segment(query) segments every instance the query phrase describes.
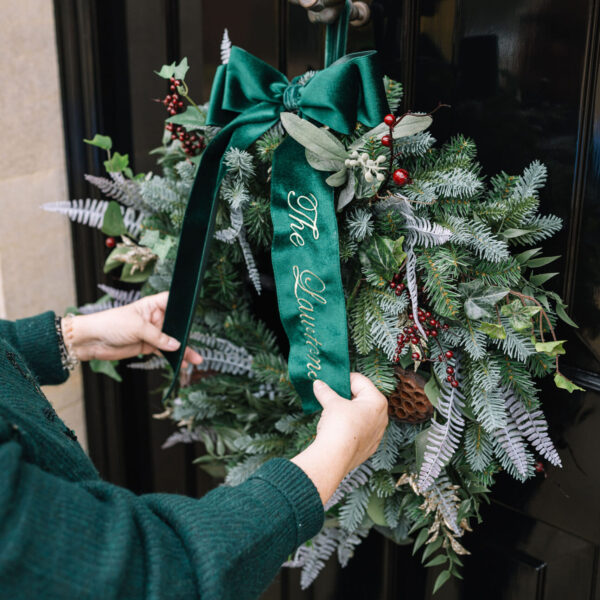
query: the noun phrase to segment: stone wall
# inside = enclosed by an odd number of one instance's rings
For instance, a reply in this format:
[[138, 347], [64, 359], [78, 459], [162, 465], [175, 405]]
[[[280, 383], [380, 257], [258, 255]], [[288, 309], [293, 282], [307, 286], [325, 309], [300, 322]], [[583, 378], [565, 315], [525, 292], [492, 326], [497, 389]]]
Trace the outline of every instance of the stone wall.
[[[44, 212], [39, 206], [43, 203], [68, 199], [66, 176], [59, 78], [53, 7], [53, 2], [46, 0], [20, 0], [20, 2], [0, 2], [0, 21], [3, 25], [0, 40], [0, 79], [2, 86], [0, 93], [0, 130], [2, 134], [0, 155], [0, 318], [16, 319], [49, 310], [62, 313], [66, 307], [75, 304], [74, 275], [69, 222], [58, 214]], [[63, 420], [75, 430], [85, 448], [86, 439], [81, 374], [79, 368], [63, 386], [44, 388], [45, 392]]]

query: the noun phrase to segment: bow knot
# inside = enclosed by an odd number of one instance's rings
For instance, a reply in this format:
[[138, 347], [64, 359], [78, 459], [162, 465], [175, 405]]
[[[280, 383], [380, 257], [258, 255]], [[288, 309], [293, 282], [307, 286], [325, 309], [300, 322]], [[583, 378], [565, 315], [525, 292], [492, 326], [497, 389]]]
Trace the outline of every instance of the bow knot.
[[302, 81], [302, 77], [295, 77], [287, 86], [284, 90], [282, 98], [283, 105], [286, 111], [295, 112], [299, 109], [300, 104], [300, 100], [305, 83]]

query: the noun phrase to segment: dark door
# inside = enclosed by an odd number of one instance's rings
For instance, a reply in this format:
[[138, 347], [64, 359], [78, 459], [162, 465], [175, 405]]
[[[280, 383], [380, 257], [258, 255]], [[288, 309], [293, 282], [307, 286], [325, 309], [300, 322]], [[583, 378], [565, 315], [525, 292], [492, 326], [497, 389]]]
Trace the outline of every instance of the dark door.
[[[429, 110], [442, 100], [453, 107], [437, 114], [433, 133], [441, 141], [459, 130], [475, 139], [486, 175], [502, 170], [518, 173], [536, 157], [548, 165], [550, 178], [542, 199], [544, 211], [560, 215], [566, 223], [562, 233], [544, 247], [548, 254], [562, 254], [555, 286], [567, 300], [581, 329], [568, 332], [568, 374], [589, 391], [568, 397], [547, 386], [544, 401], [565, 469], [548, 468], [525, 486], [500, 478], [492, 504], [483, 511], [484, 522], [464, 541], [474, 554], [465, 560], [464, 580], [449, 583], [435, 596], [441, 600], [501, 599], [522, 600], [599, 600], [600, 471], [595, 464], [600, 453], [600, 417], [597, 403], [600, 387], [600, 0], [372, 0], [373, 23], [351, 33], [351, 49], [378, 48], [387, 73], [406, 84], [405, 108]], [[308, 23], [304, 10], [283, 0], [102, 0], [56, 0], [71, 196], [84, 198], [92, 192], [84, 186], [83, 173], [99, 173], [98, 157], [80, 142], [97, 131], [111, 134], [120, 151], [129, 153], [137, 170], [152, 170], [154, 161], [147, 155], [160, 134], [162, 110], [150, 100], [164, 93], [152, 69], [187, 55], [192, 66], [189, 79], [194, 96], [205, 100], [216, 65], [221, 31], [228, 26], [232, 41], [294, 76], [322, 62], [322, 31]], [[171, 426], [151, 418], [160, 409], [158, 399], [148, 394], [155, 383], [124, 368], [124, 385], [116, 386], [87, 372], [85, 379], [90, 451], [104, 476], [136, 491], [176, 491], [197, 495], [214, 483], [190, 464], [198, 449], [183, 447], [159, 450]], [[396, 546], [373, 533], [344, 571], [331, 564], [310, 591], [299, 592], [296, 573], [282, 572], [264, 599], [429, 599], [435, 574], [424, 571], [406, 548]], [[105, 251], [98, 235], [74, 228], [79, 302], [95, 300]]]

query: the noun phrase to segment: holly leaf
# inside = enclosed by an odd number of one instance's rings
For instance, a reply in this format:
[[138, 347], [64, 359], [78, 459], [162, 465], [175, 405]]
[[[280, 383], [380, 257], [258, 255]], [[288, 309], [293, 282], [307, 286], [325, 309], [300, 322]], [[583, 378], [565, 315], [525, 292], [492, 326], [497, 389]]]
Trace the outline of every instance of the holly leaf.
[[188, 63], [187, 57], [184, 57], [178, 65], [175, 61], [169, 65], [163, 65], [160, 71], [157, 72], [155, 71], [156, 74], [165, 79], [170, 79], [172, 76], [176, 79], [183, 80], [189, 68]]
[[557, 387], [561, 389], [564, 389], [571, 393], [576, 390], [582, 391], [586, 391], [585, 389], [577, 385], [567, 378], [560, 373], [557, 372], [554, 377], [554, 382]]
[[552, 356], [562, 355], [566, 353], [566, 351], [563, 346], [566, 340], [555, 340], [557, 341], [545, 342], [535, 342], [535, 348], [537, 352], [542, 352], [548, 354]]
[[112, 147], [112, 139], [108, 136], [101, 135], [96, 133], [91, 140], [87, 139], [82, 140], [87, 144], [98, 147], [104, 150], [109, 151]]
[[281, 123], [290, 136], [307, 149], [316, 154], [321, 158], [345, 162], [347, 156], [347, 152], [345, 147], [332, 133], [325, 129], [317, 127], [308, 121], [299, 117], [293, 113], [285, 112], [280, 114]]
[[206, 126], [206, 116], [195, 107], [193, 106], [188, 106], [184, 112], [172, 116], [165, 120], [168, 123], [184, 126], [189, 131], [200, 129]]
[[[124, 172], [128, 167], [129, 163], [129, 159], [128, 154], [122, 155], [116, 151], [108, 160], [104, 161], [104, 166], [107, 172]], [[131, 175], [131, 171], [129, 168], [129, 172]]]
[[566, 312], [566, 306], [559, 302], [557, 302], [556, 306], [556, 310], [557, 316], [561, 319], [566, 323], [573, 327], [578, 328], [578, 326], [569, 316]]
[[108, 206], [105, 212], [101, 229], [102, 232], [110, 236], [119, 236], [128, 232], [124, 223], [123, 218], [119, 204], [115, 201], [111, 201]]
[[491, 338], [496, 339], [505, 339], [507, 335], [506, 331], [502, 325], [497, 323], [482, 322], [479, 328], [480, 332], [481, 331]]
[[88, 363], [92, 371], [97, 373], [101, 373], [117, 381], [118, 382], [122, 382], [122, 378], [116, 370], [116, 366], [120, 362], [117, 360], [110, 361], [106, 360], [91, 359]]
[[468, 318], [474, 320], [480, 320], [486, 317], [493, 317], [492, 310], [495, 304], [508, 294], [510, 290], [496, 286], [486, 286], [483, 282], [475, 280], [475, 281], [464, 283], [459, 285], [459, 290], [466, 298], [464, 305], [465, 313]]
[[322, 157], [318, 154], [306, 148], [305, 153], [307, 161], [315, 170], [330, 172], [335, 171], [344, 173], [344, 178], [341, 184], [335, 184], [335, 188], [345, 182], [347, 177], [345, 162], [340, 159], [335, 159]]

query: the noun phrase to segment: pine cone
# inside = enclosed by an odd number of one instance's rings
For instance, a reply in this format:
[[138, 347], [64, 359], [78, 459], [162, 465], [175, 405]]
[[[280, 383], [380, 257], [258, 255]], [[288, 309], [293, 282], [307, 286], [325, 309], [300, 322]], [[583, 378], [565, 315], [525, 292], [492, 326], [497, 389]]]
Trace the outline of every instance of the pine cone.
[[388, 413], [390, 417], [402, 422], [415, 423], [422, 423], [432, 418], [434, 408], [425, 393], [424, 389], [426, 381], [423, 377], [413, 371], [406, 370], [396, 366], [396, 372], [397, 384], [396, 388], [390, 395], [388, 399]]

